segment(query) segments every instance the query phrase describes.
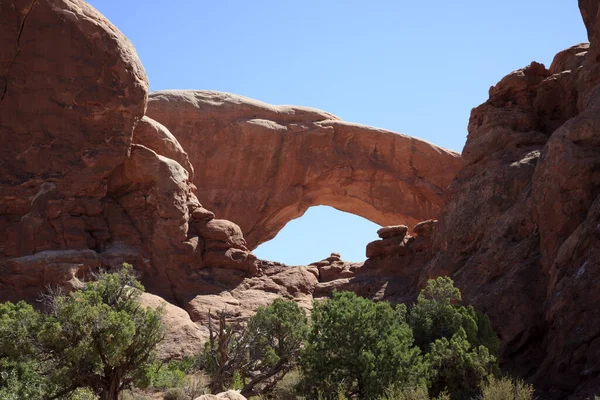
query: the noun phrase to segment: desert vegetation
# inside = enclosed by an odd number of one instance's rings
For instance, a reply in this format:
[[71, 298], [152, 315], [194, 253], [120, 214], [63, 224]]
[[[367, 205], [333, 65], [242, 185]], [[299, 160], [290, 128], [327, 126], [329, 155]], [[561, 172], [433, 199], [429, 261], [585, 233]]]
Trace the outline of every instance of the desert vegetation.
[[461, 293], [446, 276], [430, 280], [413, 305], [393, 305], [385, 301], [377, 302], [346, 292], [336, 292], [329, 298], [315, 302], [310, 318], [293, 300], [276, 299], [271, 305], [262, 308], [246, 322], [228, 321], [226, 310], [214, 311], [209, 318], [210, 337], [199, 356], [166, 362], [158, 359], [155, 351], [164, 334], [160, 310], [141, 307], [138, 300], [144, 289], [133, 275], [131, 266], [125, 264], [120, 271], [98, 275], [97, 279], [68, 294], [57, 292], [44, 295], [41, 311], [24, 302], [0, 304], [0, 399], [34, 399], [107, 400], [157, 398], [180, 400], [194, 399], [204, 393], [235, 389], [248, 398], [263, 399], [471, 399], [530, 399], [533, 395], [532, 386], [502, 377], [497, 360], [499, 341], [486, 316], [461, 303]]

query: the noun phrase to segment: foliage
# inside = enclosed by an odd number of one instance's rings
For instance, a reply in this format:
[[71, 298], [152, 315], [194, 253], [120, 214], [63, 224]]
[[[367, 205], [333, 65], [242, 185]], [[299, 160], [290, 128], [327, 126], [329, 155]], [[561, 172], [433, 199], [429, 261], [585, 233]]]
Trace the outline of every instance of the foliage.
[[461, 294], [449, 277], [429, 281], [412, 307], [368, 300], [347, 292], [335, 292], [331, 298], [314, 304], [310, 328], [305, 313], [295, 302], [277, 299], [269, 307], [261, 307], [246, 324], [228, 321], [225, 312], [209, 313], [209, 340], [199, 358], [189, 358], [164, 364], [156, 359], [153, 350], [163, 337], [161, 311], [141, 307], [138, 300], [144, 288], [132, 276], [131, 266], [125, 265], [120, 272], [102, 275], [79, 291], [50, 297], [45, 314], [22, 302], [0, 304], [0, 399], [15, 399], [116, 400], [120, 391], [133, 385], [140, 388], [153, 387], [165, 391], [165, 399], [195, 398], [205, 392], [205, 382], [196, 372], [200, 366], [210, 375], [210, 391], [216, 394], [230, 388], [239, 389], [245, 397], [258, 396], [263, 399], [291, 399], [303, 394], [309, 399], [375, 399], [426, 400], [432, 395], [441, 400], [471, 398], [480, 394], [482, 399], [499, 400], [510, 399], [531, 400], [534, 388], [519, 381], [494, 378], [498, 371], [496, 359], [499, 341], [487, 316], [461, 304]]
[[[83, 289], [66, 295], [58, 295], [50, 297], [48, 314], [39, 313], [24, 303], [0, 305], [0, 363], [9, 367], [7, 378], [0, 378], [0, 390], [16, 390], [21, 398], [59, 398], [71, 394], [79, 388], [88, 388], [102, 399], [116, 399], [120, 390], [133, 383], [143, 384], [148, 374], [148, 369], [154, 365], [154, 348], [162, 340], [163, 334], [160, 310], [147, 309], [140, 306], [138, 300], [144, 288], [133, 276], [131, 265], [124, 264], [123, 268], [115, 273], [101, 275], [97, 281], [87, 283]], [[33, 371], [38, 377], [17, 389], [10, 382], [11, 376], [17, 376], [20, 382], [28, 382]], [[27, 394], [28, 390], [34, 390], [36, 394]]]
[[248, 344], [250, 340], [248, 333], [240, 323], [228, 323], [225, 312], [221, 311], [217, 313], [218, 322], [215, 324], [212, 313], [209, 310], [209, 338], [200, 357], [200, 363], [204, 370], [211, 378], [209, 387], [212, 393], [218, 393], [231, 386], [233, 381], [235, 372], [248, 362]]
[[473, 308], [460, 305], [461, 294], [449, 277], [440, 277], [435, 280], [430, 280], [419, 295], [416, 303], [410, 310], [408, 320], [415, 335], [417, 344], [425, 354], [425, 359], [432, 373], [430, 385], [431, 393], [436, 395], [446, 388], [454, 399], [475, 395], [480, 384], [490, 375], [499, 371], [495, 356], [499, 347], [499, 341], [492, 328], [488, 316], [476, 312]]
[[300, 365], [306, 383], [311, 386], [307, 389], [313, 397], [320, 396], [329, 399], [335, 398], [341, 388], [346, 397], [358, 396], [363, 399], [373, 399], [381, 396], [390, 385], [417, 386], [422, 383], [427, 374], [419, 349], [413, 346], [413, 338], [411, 330], [405, 320], [406, 308], [403, 304], [395, 307], [386, 302], [375, 302], [357, 296], [349, 292], [334, 292], [333, 297], [321, 302], [315, 302], [310, 333], [302, 353]]
[[277, 298], [269, 307], [260, 307], [255, 315], [248, 322], [246, 326], [236, 323], [228, 323], [224, 312], [218, 313], [218, 328], [213, 327], [212, 314], [209, 313], [209, 326], [210, 336], [202, 356], [202, 364], [211, 376], [211, 392], [217, 393], [225, 389], [240, 386], [241, 394], [247, 397], [268, 393], [284, 375], [294, 367], [303, 341], [308, 330], [305, 312], [294, 302]]
[[208, 377], [202, 373], [198, 372], [194, 372], [194, 373], [187, 375], [185, 381], [183, 385], [183, 389], [190, 399], [195, 399], [204, 394], [208, 393], [207, 387], [208, 383]]
[[41, 376], [51, 370], [52, 366], [49, 362], [41, 358], [42, 354], [36, 349], [35, 343], [38, 337], [44, 336], [43, 328], [46, 322], [46, 317], [34, 310], [32, 306], [23, 302], [15, 304], [8, 302], [0, 305], [0, 399], [42, 399], [47, 392], [51, 392], [53, 388], [50, 382]]
[[431, 389], [432, 393], [437, 394], [447, 389], [453, 398], [469, 398], [476, 394], [479, 386], [491, 373], [496, 360], [494, 356], [490, 355], [489, 351], [484, 345], [473, 349], [467, 338], [465, 330], [461, 328], [450, 340], [444, 337], [433, 342], [425, 358], [433, 373], [433, 377]]
[[506, 377], [498, 379], [491, 377], [488, 382], [482, 385], [481, 390], [481, 400], [532, 400], [534, 395], [534, 389], [532, 385], [524, 383], [523, 381], [518, 379], [514, 380]]
[[[427, 388], [423, 386], [418, 387], [414, 388], [406, 388], [394, 386], [387, 389], [384, 395], [378, 400], [428, 400], [430, 399]], [[439, 394], [438, 396], [433, 398], [433, 400], [450, 400], [449, 394], [445, 391]]]
[[308, 326], [306, 314], [295, 302], [277, 298], [269, 307], [260, 307], [257, 312], [248, 322], [248, 328], [251, 337], [257, 338], [250, 345], [250, 357], [251, 363], [245, 372], [247, 376], [252, 374], [252, 379], [242, 388], [241, 395], [248, 396], [263, 393], [267, 393], [295, 366], [302, 345], [308, 332]]
[[387, 388], [384, 393], [379, 400], [429, 400], [427, 388], [422, 386], [409, 388], [398, 387], [394, 385], [394, 386]]
[[168, 388], [172, 388], [183, 387], [186, 380], [186, 373], [173, 364], [170, 363], [165, 366], [161, 366], [157, 364], [155, 368], [150, 369], [150, 379], [151, 384], [149, 385], [157, 389], [164, 390]]

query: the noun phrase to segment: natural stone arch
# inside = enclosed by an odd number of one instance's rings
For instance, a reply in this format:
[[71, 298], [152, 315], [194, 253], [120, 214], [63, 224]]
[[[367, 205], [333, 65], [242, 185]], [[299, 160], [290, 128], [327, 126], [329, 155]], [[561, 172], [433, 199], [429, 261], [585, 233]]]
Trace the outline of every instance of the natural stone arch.
[[462, 164], [459, 154], [419, 139], [385, 130], [346, 122], [329, 113], [310, 108], [290, 106], [274, 106], [241, 96], [211, 91], [161, 91], [150, 94], [147, 115], [165, 125], [177, 138], [189, 156], [195, 170], [194, 182], [198, 189], [198, 199], [220, 218], [228, 219], [240, 225], [250, 249], [272, 238], [287, 222], [302, 215], [312, 205], [326, 205], [361, 216], [381, 225], [409, 224], [436, 217], [442, 206], [444, 191]]

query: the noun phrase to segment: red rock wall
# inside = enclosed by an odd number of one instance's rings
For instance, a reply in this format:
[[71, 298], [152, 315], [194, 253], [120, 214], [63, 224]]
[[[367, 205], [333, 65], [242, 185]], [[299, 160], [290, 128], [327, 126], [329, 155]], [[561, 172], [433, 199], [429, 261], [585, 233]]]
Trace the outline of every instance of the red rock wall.
[[204, 268], [233, 268], [242, 275], [255, 272], [255, 258], [247, 249], [238, 227], [228, 221], [215, 222], [213, 214], [200, 206], [191, 179], [193, 169], [184, 150], [165, 127], [145, 116], [148, 84], [144, 70], [131, 43], [104, 17], [82, 0], [20, 0], [0, 3], [0, 217], [0, 296], [2, 300], [33, 299], [48, 285], [76, 286], [84, 275], [92, 269], [113, 267], [125, 261], [131, 262], [142, 274], [142, 279], [150, 290], [173, 301], [178, 301], [187, 288], [194, 285], [194, 272]]
[[549, 70], [537, 62], [508, 75], [490, 89], [490, 99], [472, 111], [467, 142], [462, 154], [465, 165], [450, 186], [433, 241], [433, 257], [420, 277], [421, 285], [429, 277], [450, 274], [462, 289], [466, 299], [490, 314], [503, 342], [503, 359], [505, 366], [533, 380], [540, 388], [551, 387], [568, 393], [600, 387], [600, 299], [594, 287], [600, 276], [598, 208], [600, 189], [600, 75], [598, 55], [600, 40], [597, 17], [597, 2], [579, 1], [583, 17], [590, 34], [591, 45], [578, 45], [557, 54]]

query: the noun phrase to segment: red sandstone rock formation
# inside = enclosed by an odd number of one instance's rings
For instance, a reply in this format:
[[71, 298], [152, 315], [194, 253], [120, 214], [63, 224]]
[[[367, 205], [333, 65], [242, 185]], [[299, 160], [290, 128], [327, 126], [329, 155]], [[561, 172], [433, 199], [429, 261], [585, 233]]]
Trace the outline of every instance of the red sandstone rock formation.
[[[441, 196], [462, 162], [455, 154], [409, 137], [346, 123], [325, 112], [297, 107], [274, 107], [237, 96], [211, 92], [165, 92], [152, 95], [149, 116], [144, 116], [148, 82], [131, 44], [107, 20], [81, 0], [20, 0], [0, 3], [0, 189], [0, 300], [34, 299], [47, 284], [78, 288], [86, 272], [130, 262], [139, 270], [148, 289], [184, 307], [166, 306], [171, 339], [161, 350], [166, 358], [194, 353], [205, 332], [201, 327], [209, 310], [225, 309], [234, 318], [246, 318], [278, 296], [295, 300], [309, 311], [314, 298], [329, 295], [334, 289], [350, 290], [375, 299], [410, 302], [428, 277], [450, 274], [461, 288], [467, 300], [490, 315], [503, 340], [503, 363], [540, 385], [584, 394], [600, 387], [600, 311], [595, 283], [600, 279], [600, 61], [600, 24], [597, 1], [579, 1], [591, 44], [578, 45], [557, 54], [549, 70], [537, 62], [508, 75], [490, 90], [490, 100], [473, 110], [463, 155], [464, 165], [450, 186], [445, 206]], [[417, 224], [409, 236], [407, 227], [382, 228], [381, 239], [368, 245], [366, 263], [344, 263], [337, 253], [308, 267], [292, 267], [256, 260], [247, 249], [273, 236], [284, 223], [302, 213], [308, 206], [322, 202], [387, 225], [434, 217], [442, 207], [438, 220]], [[204, 208], [197, 199], [192, 181], [198, 185], [201, 198], [222, 217], [240, 221], [242, 228]], [[161, 302], [158, 297], [146, 293], [143, 304], [153, 306]], [[250, 236], [249, 246], [241, 233], [245, 230]], [[209, 168], [218, 161], [223, 169]]]
[[412, 225], [422, 220], [436, 217], [443, 203], [443, 193], [462, 164], [458, 154], [418, 139], [384, 130], [345, 122], [326, 112], [303, 107], [273, 106], [241, 96], [209, 91], [163, 91], [150, 94], [147, 115], [163, 124], [172, 132], [187, 151], [196, 171], [194, 182], [198, 189], [198, 198], [220, 218], [231, 220], [240, 226], [251, 249], [275, 236], [287, 222], [302, 215], [310, 206], [323, 204], [364, 217], [382, 225], [405, 223]]
[[145, 116], [148, 85], [144, 71], [130, 42], [98, 12], [81, 0], [36, 0], [0, 3], [0, 128], [1, 152], [0, 173], [0, 295], [3, 300], [32, 299], [48, 285], [79, 286], [81, 277], [91, 270], [114, 267], [126, 261], [135, 265], [148, 289], [173, 301], [188, 291], [196, 292], [194, 273], [204, 268], [230, 268], [249, 274], [256, 272], [255, 258], [247, 249], [239, 227], [228, 221], [214, 220], [214, 214], [202, 207], [195, 196], [191, 179], [193, 168], [178, 141], [165, 127]]
[[[1, 148], [0, 191], [0, 290], [4, 298], [17, 298], [38, 290], [46, 283], [57, 283], [63, 273], [71, 275], [79, 268], [97, 266], [100, 262], [95, 250], [105, 250], [110, 237], [109, 216], [112, 205], [102, 201], [107, 191], [107, 177], [126, 158], [130, 148], [133, 129], [144, 113], [148, 86], [144, 71], [130, 42], [97, 11], [82, 1], [37, 1], [1, 2], [0, 7], [0, 133]], [[32, 272], [44, 259], [48, 261], [43, 274]], [[18, 270], [26, 282], [16, 282]]]
[[161, 298], [150, 293], [143, 293], [140, 298], [140, 303], [145, 307], [155, 308], [162, 307], [165, 332], [164, 340], [160, 343], [157, 349], [158, 356], [163, 360], [172, 359], [181, 359], [186, 356], [190, 356], [197, 355], [203, 348], [204, 343], [208, 340], [209, 334], [207, 326], [196, 324], [191, 320], [189, 315], [185, 310], [166, 302]]
[[578, 45], [557, 54], [549, 70], [537, 62], [510, 74], [490, 89], [490, 100], [473, 110], [469, 125], [469, 135], [462, 154], [465, 165], [451, 185], [433, 240], [432, 257], [420, 279], [422, 285], [427, 277], [450, 274], [462, 289], [465, 298], [490, 315], [503, 340], [503, 360], [506, 366], [532, 379], [541, 388], [550, 386], [570, 393], [600, 387], [600, 309], [597, 305], [600, 300], [592, 285], [600, 276], [598, 223], [600, 139], [599, 52], [600, 40], [597, 2], [579, 1], [591, 43]]

